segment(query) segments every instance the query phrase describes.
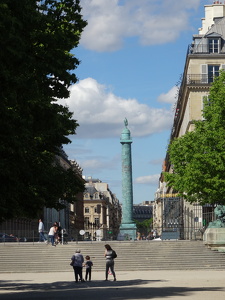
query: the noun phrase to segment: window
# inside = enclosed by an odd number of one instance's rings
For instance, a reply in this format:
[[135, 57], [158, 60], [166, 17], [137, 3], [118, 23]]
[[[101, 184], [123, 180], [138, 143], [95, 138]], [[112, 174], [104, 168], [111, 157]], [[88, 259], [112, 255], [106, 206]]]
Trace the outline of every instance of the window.
[[101, 205], [99, 203], [95, 208], [95, 213], [101, 214]]
[[95, 226], [99, 226], [99, 218], [95, 218], [94, 221], [94, 223], [97, 225]]
[[209, 39], [209, 53], [219, 53], [219, 43], [220, 45], [219, 40], [218, 38], [212, 38], [214, 39]]
[[89, 222], [89, 217], [85, 217], [84, 220], [85, 225], [88, 226]]
[[[220, 75], [219, 74], [220, 65], [209, 65], [203, 64], [205, 65], [201, 65], [201, 75], [202, 73], [201, 79], [201, 83], [212, 83], [215, 77]], [[223, 64], [221, 67], [223, 68]]]
[[85, 213], [89, 213], [89, 207], [85, 207]]
[[208, 83], [212, 83], [214, 79], [214, 77], [219, 76], [219, 67], [221, 66], [217, 65], [208, 65]]

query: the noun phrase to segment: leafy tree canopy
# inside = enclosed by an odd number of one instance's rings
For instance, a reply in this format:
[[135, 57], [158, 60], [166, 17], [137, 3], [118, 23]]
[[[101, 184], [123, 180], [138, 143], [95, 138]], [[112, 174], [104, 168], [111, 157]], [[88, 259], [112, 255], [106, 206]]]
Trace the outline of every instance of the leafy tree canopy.
[[171, 165], [173, 169], [173, 173], [164, 173], [166, 184], [184, 196], [188, 202], [197, 202], [201, 204], [220, 204], [225, 205], [225, 117], [225, 72], [221, 71], [220, 76], [217, 77], [211, 87], [209, 97], [205, 97], [203, 113], [203, 121], [195, 121], [195, 130], [187, 133], [181, 137], [173, 140], [169, 147], [168, 151]]
[[137, 231], [142, 232], [140, 233], [148, 234], [151, 228], [153, 220], [153, 218], [149, 218], [151, 219], [147, 219], [143, 221], [134, 220], [134, 223], [135, 221], [137, 227]]
[[71, 143], [67, 135], [74, 134], [78, 125], [68, 108], [58, 104], [56, 99], [69, 97], [68, 87], [78, 80], [72, 71], [79, 65], [79, 60], [69, 52], [78, 45], [81, 33], [86, 24], [82, 18], [80, 5], [78, 0], [45, 0], [41, 1], [29, 0], [1, 0], [0, 7], [0, 97], [1, 102], [0, 111], [0, 179], [1, 183], [0, 202], [0, 221], [13, 217], [24, 216], [34, 217], [43, 206], [59, 208], [58, 198], [74, 201], [74, 194], [83, 189], [82, 180], [71, 170], [64, 170], [55, 158], [59, 155], [63, 144]]

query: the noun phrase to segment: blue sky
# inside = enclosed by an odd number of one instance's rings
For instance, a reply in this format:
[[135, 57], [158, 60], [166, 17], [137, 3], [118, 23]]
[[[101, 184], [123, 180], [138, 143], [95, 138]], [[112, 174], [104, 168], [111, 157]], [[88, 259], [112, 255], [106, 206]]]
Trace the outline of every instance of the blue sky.
[[83, 176], [91, 176], [108, 183], [111, 190], [122, 203], [122, 176], [120, 135], [124, 127], [124, 118], [128, 119], [132, 139], [133, 191], [135, 204], [154, 200], [154, 194], [158, 186], [158, 180], [168, 143], [173, 120], [177, 89], [176, 85], [183, 71], [187, 48], [192, 41], [192, 35], [198, 33], [198, 29], [201, 25], [201, 19], [204, 15], [204, 5], [210, 4], [214, 1], [186, 0], [175, 1], [170, 0], [81, 0], [82, 13], [88, 24], [84, 31], [78, 48], [74, 49], [73, 53], [81, 62], [75, 72], [79, 80], [71, 89], [70, 98], [60, 102], [69, 106], [70, 110], [74, 112], [74, 117], [80, 125], [75, 136], [70, 137], [72, 143], [63, 147], [70, 159], [76, 160], [83, 169]]

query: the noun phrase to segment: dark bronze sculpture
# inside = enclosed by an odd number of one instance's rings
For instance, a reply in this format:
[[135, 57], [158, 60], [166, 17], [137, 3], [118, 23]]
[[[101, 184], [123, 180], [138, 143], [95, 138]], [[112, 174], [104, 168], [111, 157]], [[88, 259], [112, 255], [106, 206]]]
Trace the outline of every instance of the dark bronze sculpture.
[[225, 228], [225, 206], [221, 205], [218, 205], [214, 210], [214, 212], [217, 218], [216, 219], [216, 220], [209, 223], [208, 228]]

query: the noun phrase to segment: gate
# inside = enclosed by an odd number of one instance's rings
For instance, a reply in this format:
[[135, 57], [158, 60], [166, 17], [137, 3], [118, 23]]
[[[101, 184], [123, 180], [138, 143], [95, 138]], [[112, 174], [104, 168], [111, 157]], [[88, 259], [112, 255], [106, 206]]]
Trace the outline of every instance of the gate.
[[162, 199], [163, 200], [162, 211], [163, 209], [162, 220], [162, 239], [183, 239], [183, 199], [179, 197], [167, 197]]
[[170, 239], [177, 239], [194, 240], [203, 238], [203, 234], [205, 230], [209, 223], [214, 220], [214, 207], [211, 205], [206, 205], [202, 206], [198, 204], [191, 204], [186, 202], [183, 198], [179, 197], [167, 197], [161, 198], [162, 220], [161, 227], [159, 231], [161, 231], [161, 237], [163, 240]]

